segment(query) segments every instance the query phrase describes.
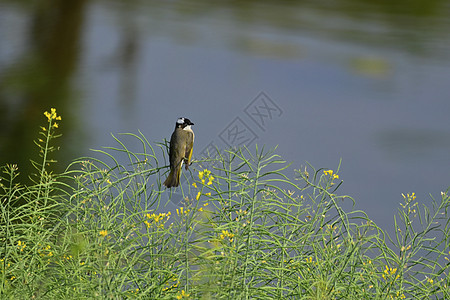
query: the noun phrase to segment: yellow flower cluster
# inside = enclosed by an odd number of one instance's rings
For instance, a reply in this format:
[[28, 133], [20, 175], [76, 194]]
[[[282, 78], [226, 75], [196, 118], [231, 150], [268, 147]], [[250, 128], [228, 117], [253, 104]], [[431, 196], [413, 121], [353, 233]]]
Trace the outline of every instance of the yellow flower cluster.
[[239, 211], [235, 210], [237, 211], [235, 212], [237, 216], [236, 216], [234, 220], [237, 221], [238, 221], [243, 218], [245, 217], [245, 214], [246, 216], [248, 212], [246, 211], [248, 210], [245, 210], [239, 209]]
[[183, 290], [177, 294], [176, 299], [179, 299], [188, 298], [190, 294], [187, 293]]
[[400, 203], [400, 204], [404, 209], [408, 208], [408, 214], [416, 214], [417, 212], [416, 208], [418, 208], [418, 202], [414, 202], [414, 201], [416, 198], [416, 196], [414, 192], [410, 194], [408, 192], [406, 195], [402, 193], [403, 194], [401, 194], [405, 201], [405, 204]]
[[[387, 279], [385, 278], [392, 276], [397, 272], [397, 268], [391, 268], [387, 266], [385, 266], [384, 274], [382, 274], [383, 279]], [[395, 278], [396, 279], [398, 279], [400, 276], [398, 273]]]
[[333, 181], [335, 179], [339, 179], [339, 175], [338, 174], [334, 174], [333, 170], [326, 170], [324, 171], [323, 171], [325, 175], [330, 175], [328, 176], [332, 177]]
[[[53, 120], [60, 120], [62, 119], [61, 116], [58, 116], [55, 108], [51, 108], [51, 112], [49, 112], [45, 111], [44, 114], [47, 118], [50, 123]], [[52, 126], [55, 128], [58, 128], [58, 123], [54, 122]]]
[[19, 240], [17, 246], [17, 248], [21, 251], [23, 251], [25, 249], [26, 245], [25, 243]]
[[149, 214], [151, 213], [146, 214], [146, 218], [147, 216], [148, 220], [144, 221], [148, 228], [152, 225], [150, 224], [157, 224], [155, 225], [159, 228], [163, 227], [165, 222], [170, 219], [171, 213], [170, 211], [166, 213], [162, 213], [156, 214], [155, 213]]
[[[5, 263], [4, 262], [4, 258], [2, 258], [1, 260], [0, 258], [0, 263], [3, 267], [4, 264], [5, 269], [9, 268], [11, 265], [12, 264], [8, 262], [7, 264]], [[0, 272], [3, 273], [4, 269], [3, 271], [3, 268], [0, 268]]]
[[408, 247], [402, 246], [401, 248], [401, 252], [403, 252], [409, 250], [411, 247], [411, 245], [406, 246]]
[[38, 249], [38, 252], [41, 257], [48, 256], [53, 256], [53, 252], [51, 251], [51, 247], [52, 246], [48, 245], [44, 248], [41, 249], [43, 250]]
[[99, 236], [100, 235], [103, 237], [107, 236], [108, 232], [107, 230], [102, 230], [99, 232]]
[[72, 255], [68, 255], [68, 256], [64, 254], [63, 257], [64, 259], [69, 260], [73, 258]]
[[205, 210], [202, 208], [208, 206], [209, 204], [210, 203], [206, 203], [202, 205], [204, 206], [199, 208], [198, 211], [201, 212]]
[[414, 201], [416, 198], [416, 196], [414, 192], [411, 194], [407, 193], [405, 196], [402, 192], [402, 197], [404, 198], [407, 203]]
[[187, 215], [190, 211], [190, 209], [184, 210], [183, 206], [182, 208], [181, 206], [179, 210], [177, 207], [176, 211], [178, 216], [183, 216], [181, 215], [185, 214]]
[[[212, 184], [215, 178], [211, 175], [211, 171], [204, 169], [203, 171], [199, 171], [198, 176], [201, 181], [201, 182], [204, 186], [205, 184], [210, 185]], [[198, 201], [202, 193], [201, 192], [199, 190], [195, 198]], [[196, 189], [197, 187], [197, 183], [195, 182], [191, 184], [193, 185]], [[208, 193], [204, 193], [204, 195], [209, 196], [211, 196], [211, 194], [209, 191]]]
[[171, 277], [167, 283], [165, 288], [163, 288], [163, 291], [166, 291], [171, 290], [177, 288], [179, 284], [178, 279], [176, 276], [171, 276]]
[[214, 179], [216, 179], [211, 175], [211, 171], [204, 169], [204, 170], [199, 172], [198, 176], [202, 183], [203, 184], [205, 184], [206, 180], [207, 178], [208, 180], [207, 185], [211, 185], [212, 184]]
[[61, 116], [58, 116], [56, 112], [56, 109], [55, 108], [51, 108], [51, 112], [50, 113], [46, 111], [45, 113], [44, 111], [44, 115], [48, 118], [48, 121], [53, 120], [51, 119], [56, 120], [61, 120]]
[[[199, 191], [196, 196], [196, 200], [198, 201], [201, 195], [201, 192]], [[207, 193], [206, 193], [203, 195], [210, 196], [211, 196], [211, 193], [209, 192]]]
[[233, 240], [234, 235], [235, 236], [232, 232], [231, 234], [228, 230], [222, 230], [222, 234], [221, 232], [220, 237], [223, 241], [225, 238], [229, 238], [230, 242], [234, 241]]
[[389, 299], [406, 299], [406, 296], [402, 293], [400, 291], [396, 291], [396, 292], [394, 295], [393, 292], [390, 296], [389, 294]]

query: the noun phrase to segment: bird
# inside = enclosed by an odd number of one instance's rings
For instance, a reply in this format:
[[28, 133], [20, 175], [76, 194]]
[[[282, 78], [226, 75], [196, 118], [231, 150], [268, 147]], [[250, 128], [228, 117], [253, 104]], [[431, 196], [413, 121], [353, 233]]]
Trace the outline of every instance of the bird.
[[170, 172], [167, 178], [163, 184], [168, 188], [175, 187], [179, 186], [180, 181], [181, 171], [183, 163], [185, 164], [186, 171], [191, 163], [191, 160], [193, 151], [194, 133], [191, 126], [195, 124], [191, 122], [188, 118], [180, 117], [176, 122], [175, 129], [171, 136], [170, 143], [169, 152]]

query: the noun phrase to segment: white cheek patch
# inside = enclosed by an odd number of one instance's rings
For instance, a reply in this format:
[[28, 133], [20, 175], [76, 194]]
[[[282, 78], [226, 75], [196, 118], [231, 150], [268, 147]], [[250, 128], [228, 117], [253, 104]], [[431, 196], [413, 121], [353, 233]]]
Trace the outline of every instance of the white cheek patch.
[[184, 118], [180, 118], [177, 120], [177, 124], [184, 124]]
[[194, 141], [195, 136], [193, 130], [191, 129], [191, 125], [188, 125], [184, 128], [182, 129], [185, 130], [191, 133], [192, 133], [192, 144]]

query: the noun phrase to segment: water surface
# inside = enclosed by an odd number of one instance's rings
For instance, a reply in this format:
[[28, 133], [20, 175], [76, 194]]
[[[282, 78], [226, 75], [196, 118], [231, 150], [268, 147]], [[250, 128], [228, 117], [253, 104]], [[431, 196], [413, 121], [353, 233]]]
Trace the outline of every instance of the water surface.
[[[195, 123], [196, 141], [194, 155], [198, 155], [209, 146], [247, 145], [262, 144], [272, 147], [279, 145], [277, 152], [297, 169], [309, 161], [313, 166], [335, 169], [342, 158], [340, 178], [345, 180], [340, 192], [355, 197], [356, 208], [366, 210], [375, 221], [388, 228], [392, 222], [392, 216], [402, 200], [401, 193], [416, 193], [420, 202], [429, 203], [429, 193], [437, 198], [450, 184], [450, 121], [450, 6], [448, 1], [363, 1], [359, 0], [321, 1], [241, 1], [212, 3], [208, 1], [52, 1], [12, 1], [0, 0], [0, 163], [17, 163], [25, 175], [30, 166], [29, 158], [37, 159], [37, 149], [31, 141], [37, 138], [38, 126], [45, 122], [44, 111], [54, 106], [62, 116], [59, 159], [62, 167], [78, 156], [90, 154], [88, 150], [114, 144], [110, 133], [142, 131], [151, 142], [169, 138], [178, 116], [187, 116]], [[228, 134], [235, 129], [244, 129], [246, 136], [238, 138]]]

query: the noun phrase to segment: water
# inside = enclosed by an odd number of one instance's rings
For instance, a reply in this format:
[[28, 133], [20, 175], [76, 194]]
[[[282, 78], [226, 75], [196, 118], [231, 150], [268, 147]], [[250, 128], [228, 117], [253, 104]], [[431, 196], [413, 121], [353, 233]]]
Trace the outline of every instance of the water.
[[[37, 138], [38, 126], [45, 123], [44, 111], [54, 106], [62, 116], [59, 159], [62, 167], [78, 156], [91, 154], [88, 149], [115, 144], [109, 133], [142, 131], [150, 141], [168, 140], [179, 115], [189, 117], [195, 124], [196, 139], [194, 155], [198, 155], [209, 145], [264, 144], [271, 148], [279, 144], [277, 152], [297, 169], [309, 162], [314, 166], [335, 169], [342, 158], [340, 178], [345, 180], [340, 192], [355, 197], [356, 208], [366, 210], [371, 218], [386, 228], [392, 227], [393, 215], [402, 200], [401, 193], [416, 193], [420, 203], [430, 204], [430, 194], [437, 198], [450, 184], [450, 123], [448, 119], [450, 108], [450, 7], [448, 1], [409, 2], [371, 1], [274, 1], [262, 3], [251, 1], [212, 3], [205, 1], [91, 1], [19, 2], [1, 0], [0, 8], [0, 163], [17, 163], [25, 175], [31, 158], [37, 160], [37, 151], [32, 140]], [[232, 135], [234, 131], [245, 133], [241, 136]]]

